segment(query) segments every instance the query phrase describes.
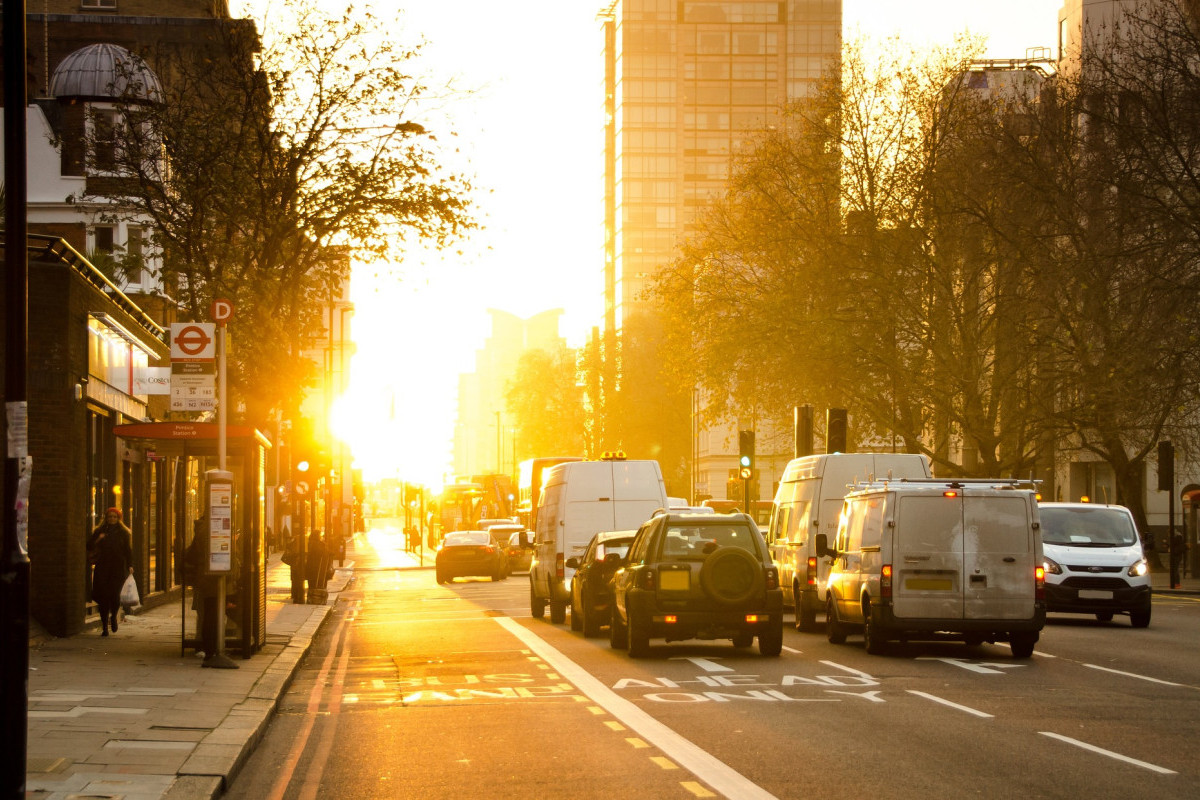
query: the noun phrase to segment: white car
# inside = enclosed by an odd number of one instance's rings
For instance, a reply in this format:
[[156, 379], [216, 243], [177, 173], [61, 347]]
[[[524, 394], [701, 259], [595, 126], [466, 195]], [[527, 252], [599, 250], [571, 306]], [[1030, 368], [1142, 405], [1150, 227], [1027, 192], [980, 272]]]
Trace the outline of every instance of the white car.
[[1102, 621], [1111, 621], [1115, 614], [1128, 614], [1133, 627], [1146, 628], [1151, 620], [1151, 593], [1150, 573], [1132, 513], [1124, 506], [1081, 503], [1039, 503], [1039, 511], [1045, 570], [1047, 611], [1092, 614]]

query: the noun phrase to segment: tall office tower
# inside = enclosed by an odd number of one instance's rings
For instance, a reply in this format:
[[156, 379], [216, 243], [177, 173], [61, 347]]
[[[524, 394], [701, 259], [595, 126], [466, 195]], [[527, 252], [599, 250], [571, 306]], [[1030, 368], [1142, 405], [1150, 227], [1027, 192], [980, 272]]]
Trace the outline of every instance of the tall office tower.
[[732, 155], [742, 141], [772, 126], [786, 101], [807, 95], [841, 50], [842, 0], [615, 0], [604, 12], [605, 31], [607, 127], [606, 146], [606, 330], [620, 330], [624, 316], [636, 304], [648, 278], [673, 258], [678, 238], [712, 194], [722, 191]]
[[[746, 139], [771, 128], [787, 101], [808, 95], [841, 52], [842, 0], [614, 0], [601, 14], [605, 32], [606, 143], [605, 148], [606, 231], [603, 396], [608, 405], [628, 412], [631, 405], [611, 402], [622, 392], [637, 391], [623, 369], [631, 347], [647, 346], [640, 341], [624, 341], [621, 332], [637, 311], [646, 309], [642, 294], [652, 276], [674, 260], [681, 237], [712, 196], [723, 190], [734, 152]], [[604, 432], [607, 441], [638, 449], [647, 457], [658, 457], [671, 485], [672, 464], [689, 461], [688, 400], [678, 414], [663, 414], [664, 419], [683, 418], [682, 432], [668, 432], [664, 425]], [[608, 414], [610, 428], [627, 427], [630, 414]], [[682, 389], [686, 399], [692, 387]]]

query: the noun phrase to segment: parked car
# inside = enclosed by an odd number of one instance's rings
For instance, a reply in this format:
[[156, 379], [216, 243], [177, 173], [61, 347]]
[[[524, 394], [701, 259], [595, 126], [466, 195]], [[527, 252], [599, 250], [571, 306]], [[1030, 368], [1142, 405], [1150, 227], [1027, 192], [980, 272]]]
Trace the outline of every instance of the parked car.
[[620, 567], [637, 530], [598, 532], [590, 542], [583, 556], [567, 559], [566, 566], [575, 570], [571, 585], [571, 630], [582, 630], [584, 637], [594, 637], [599, 635], [601, 627], [608, 626], [611, 620], [612, 584], [613, 575]]
[[[508, 562], [508, 569], [510, 574], [514, 572], [528, 572], [532, 561], [533, 551], [531, 544], [526, 544], [532, 540], [529, 532], [518, 525], [508, 534], [505, 545], [505, 551]], [[507, 528], [497, 528], [497, 530], [507, 530]], [[524, 543], [521, 537], [524, 533]]]
[[631, 657], [646, 657], [652, 637], [670, 642], [691, 639], [732, 639], [735, 646], [748, 647], [757, 635], [762, 655], [779, 656], [782, 648], [782, 596], [777, 573], [765, 541], [751, 517], [745, 514], [656, 514], [639, 528], [622, 565], [614, 575], [609, 644], [616, 649], [628, 648]]
[[476, 576], [489, 577], [496, 582], [507, 577], [507, 561], [504, 550], [488, 531], [461, 531], [447, 534], [437, 552], [435, 562], [437, 584], [443, 584], [457, 577]]
[[1132, 513], [1124, 506], [1075, 503], [1040, 503], [1039, 510], [1048, 611], [1093, 614], [1101, 621], [1111, 621], [1115, 614], [1128, 614], [1134, 628], [1146, 628], [1151, 621], [1151, 597], [1150, 574]]

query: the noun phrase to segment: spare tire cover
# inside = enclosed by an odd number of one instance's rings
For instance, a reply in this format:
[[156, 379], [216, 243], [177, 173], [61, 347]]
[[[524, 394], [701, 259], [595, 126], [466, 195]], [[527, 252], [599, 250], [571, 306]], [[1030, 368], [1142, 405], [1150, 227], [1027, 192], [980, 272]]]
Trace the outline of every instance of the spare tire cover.
[[729, 546], [717, 549], [707, 557], [700, 570], [699, 579], [702, 588], [713, 601], [723, 606], [732, 606], [744, 603], [759, 594], [764, 587], [761, 565], [755, 557], [741, 548]]

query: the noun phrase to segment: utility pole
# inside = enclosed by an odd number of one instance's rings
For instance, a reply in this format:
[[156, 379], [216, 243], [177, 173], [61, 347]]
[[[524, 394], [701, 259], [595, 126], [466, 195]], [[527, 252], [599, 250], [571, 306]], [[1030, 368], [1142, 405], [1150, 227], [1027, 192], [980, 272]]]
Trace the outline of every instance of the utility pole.
[[3, 127], [5, 146], [4, 182], [5, 188], [4, 389], [5, 411], [3, 425], [7, 449], [4, 462], [3, 509], [3, 534], [0, 557], [0, 725], [0, 796], [6, 800], [24, 800], [26, 793], [26, 774], [28, 705], [30, 564], [27, 551], [29, 481], [26, 372], [28, 335], [27, 195], [26, 88], [26, 3], [22, 0], [5, 0], [2, 13], [3, 29], [4, 98]]

